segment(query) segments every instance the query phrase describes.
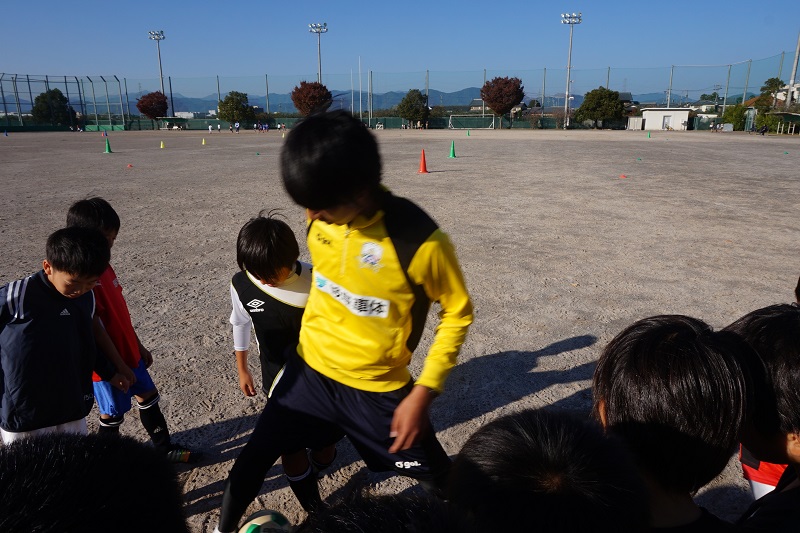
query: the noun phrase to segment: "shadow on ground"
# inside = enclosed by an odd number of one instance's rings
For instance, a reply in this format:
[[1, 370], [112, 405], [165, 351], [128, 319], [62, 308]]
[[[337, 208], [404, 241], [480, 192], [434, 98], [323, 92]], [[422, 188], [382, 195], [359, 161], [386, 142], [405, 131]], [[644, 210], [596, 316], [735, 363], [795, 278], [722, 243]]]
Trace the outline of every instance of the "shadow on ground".
[[[436, 402], [432, 417], [439, 431], [491, 413], [501, 407], [511, 404], [554, 384], [561, 384], [590, 379], [595, 366], [594, 362], [560, 370], [533, 372], [539, 358], [585, 348], [594, 344], [598, 338], [591, 335], [581, 335], [556, 342], [536, 351], [510, 351], [482, 356], [456, 366], [448, 381], [448, 391]], [[247, 441], [259, 415], [249, 415], [230, 420], [212, 423], [202, 427], [175, 434], [176, 441], [202, 442], [205, 458], [199, 466], [208, 467], [234, 459]], [[202, 468], [178, 467], [186, 472], [184, 485], [199, 485], [185, 492], [185, 511], [188, 517], [220, 508], [224, 479], [203, 484]], [[334, 501], [374, 481], [373, 476], [366, 468], [362, 468], [327, 499]], [[587, 388], [555, 402], [549, 406], [588, 414]], [[349, 443], [340, 443], [336, 463], [326, 474], [330, 475], [358, 460], [358, 455]], [[281, 465], [274, 465], [268, 472], [260, 494], [287, 487]], [[378, 479], [393, 474], [378, 474]]]

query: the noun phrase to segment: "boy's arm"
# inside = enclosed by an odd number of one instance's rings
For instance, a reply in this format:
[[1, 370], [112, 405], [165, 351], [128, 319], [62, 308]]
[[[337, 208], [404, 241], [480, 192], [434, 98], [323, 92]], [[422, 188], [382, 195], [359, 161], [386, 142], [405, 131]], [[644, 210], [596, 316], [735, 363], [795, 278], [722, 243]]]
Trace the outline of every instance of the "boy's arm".
[[456, 358], [466, 336], [467, 330], [473, 319], [473, 307], [452, 245], [444, 233], [438, 231], [420, 247], [409, 268], [409, 276], [422, 285], [431, 301], [438, 301], [441, 307], [440, 318], [433, 343], [428, 353], [420, 376], [408, 396], [401, 401], [394, 413], [389, 434], [396, 439], [388, 451], [392, 453], [410, 448], [424, 432], [430, 430], [429, 409], [434, 397], [442, 391], [447, 376], [456, 363]]
[[245, 395], [251, 397], [256, 395], [256, 390], [252, 375], [249, 370], [247, 359], [248, 355], [248, 350], [235, 350], [234, 352], [236, 359], [236, 365], [239, 378], [239, 384], [240, 388]]
[[140, 355], [145, 365], [145, 368], [149, 368], [153, 362], [153, 358], [151, 353], [148, 349], [144, 347], [139, 338], [137, 333], [136, 336], [137, 342]]
[[246, 396], [255, 396], [256, 392], [252, 375], [251, 375], [247, 361], [248, 353], [251, 337], [252, 320], [250, 316], [244, 308], [232, 283], [230, 289], [232, 308], [230, 319], [233, 328], [234, 348], [234, 352], [236, 359], [236, 364], [240, 388]]
[[[118, 374], [124, 377], [129, 384], [134, 384], [136, 380], [134, 373], [124, 362], [105, 329], [99, 317], [95, 314], [92, 325], [95, 341], [99, 349], [114, 366]], [[125, 391], [128, 391], [126, 386]]]

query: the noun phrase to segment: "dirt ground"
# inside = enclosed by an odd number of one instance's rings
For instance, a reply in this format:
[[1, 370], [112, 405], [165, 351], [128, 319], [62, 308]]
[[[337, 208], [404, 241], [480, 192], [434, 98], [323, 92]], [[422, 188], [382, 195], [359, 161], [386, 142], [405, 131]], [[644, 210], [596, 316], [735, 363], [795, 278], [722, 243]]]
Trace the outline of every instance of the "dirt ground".
[[[385, 131], [376, 131], [383, 155], [385, 183], [397, 194], [414, 199], [432, 215], [454, 240], [475, 306], [476, 318], [444, 395], [436, 401], [432, 418], [445, 449], [454, 456], [471, 432], [495, 417], [524, 408], [546, 406], [588, 412], [591, 403], [590, 380], [599, 352], [616, 333], [636, 319], [663, 313], [689, 314], [720, 328], [752, 309], [790, 299], [800, 271], [798, 240], [800, 138], [697, 132], [647, 132], [537, 131]], [[107, 198], [121, 215], [122, 226], [112, 257], [139, 333], [157, 360], [150, 371], [162, 394], [162, 405], [175, 440], [207, 453], [199, 467], [178, 467], [191, 530], [210, 533], [216, 523], [224, 479], [263, 406], [264, 397], [246, 398], [239, 390], [233, 358], [228, 283], [235, 270], [235, 239], [241, 225], [262, 209], [281, 208], [302, 242], [305, 214], [286, 197], [280, 182], [278, 156], [283, 139], [279, 134], [185, 132], [112, 132], [108, 138], [113, 154], [104, 154], [105, 140], [99, 133], [15, 133], [0, 137], [0, 284], [40, 269], [47, 235], [64, 224], [66, 210], [73, 201], [93, 194]], [[322, 497], [338, 497], [355, 487], [370, 485], [383, 492], [417, 490], [407, 479], [370, 474], [346, 441], [331, 472], [321, 482]], [[735, 458], [723, 474], [697, 497], [711, 511], [732, 519], [749, 503]], [[270, 471], [257, 501], [249, 509], [276, 508], [295, 522], [303, 517], [277, 465]], [[134, 411], [123, 426], [123, 433], [147, 440]], [[418, 372], [433, 330], [432, 319], [412, 365]], [[420, 152], [424, 148], [430, 174], [418, 174]], [[449, 158], [452, 141], [457, 157]]]

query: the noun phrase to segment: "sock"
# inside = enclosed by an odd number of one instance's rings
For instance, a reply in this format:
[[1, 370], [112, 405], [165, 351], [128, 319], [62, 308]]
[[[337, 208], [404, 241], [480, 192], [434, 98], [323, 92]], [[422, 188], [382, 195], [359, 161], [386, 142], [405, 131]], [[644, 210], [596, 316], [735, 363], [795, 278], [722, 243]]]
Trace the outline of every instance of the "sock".
[[168, 451], [170, 444], [170, 437], [166, 422], [158, 404], [161, 395], [157, 395], [145, 404], [138, 404], [141, 421], [156, 448], [164, 452]]
[[118, 436], [120, 433], [120, 427], [124, 419], [124, 415], [116, 417], [104, 418], [100, 417], [99, 420], [98, 434], [105, 436]]
[[311, 513], [323, 505], [318, 486], [317, 478], [312, 472], [310, 465], [308, 469], [304, 474], [294, 477], [286, 475], [289, 482], [290, 487], [301, 505], [306, 512]]

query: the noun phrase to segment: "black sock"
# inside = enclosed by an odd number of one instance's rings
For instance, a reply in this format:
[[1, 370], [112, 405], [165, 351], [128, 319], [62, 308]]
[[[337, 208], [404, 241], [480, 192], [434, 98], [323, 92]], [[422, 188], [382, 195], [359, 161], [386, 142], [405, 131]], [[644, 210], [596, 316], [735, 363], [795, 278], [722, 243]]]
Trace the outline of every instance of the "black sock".
[[301, 505], [306, 512], [310, 513], [320, 508], [323, 504], [319, 491], [317, 478], [313, 473], [311, 467], [305, 473], [297, 477], [291, 477], [287, 475], [290, 487]]
[[158, 404], [159, 397], [158, 395], [145, 404], [139, 404], [140, 419], [156, 448], [164, 452], [168, 451], [170, 444], [170, 437], [166, 422]]
[[99, 421], [98, 434], [105, 436], [119, 436], [120, 432], [120, 427], [124, 419], [124, 414], [123, 416], [104, 418], [100, 417]]

